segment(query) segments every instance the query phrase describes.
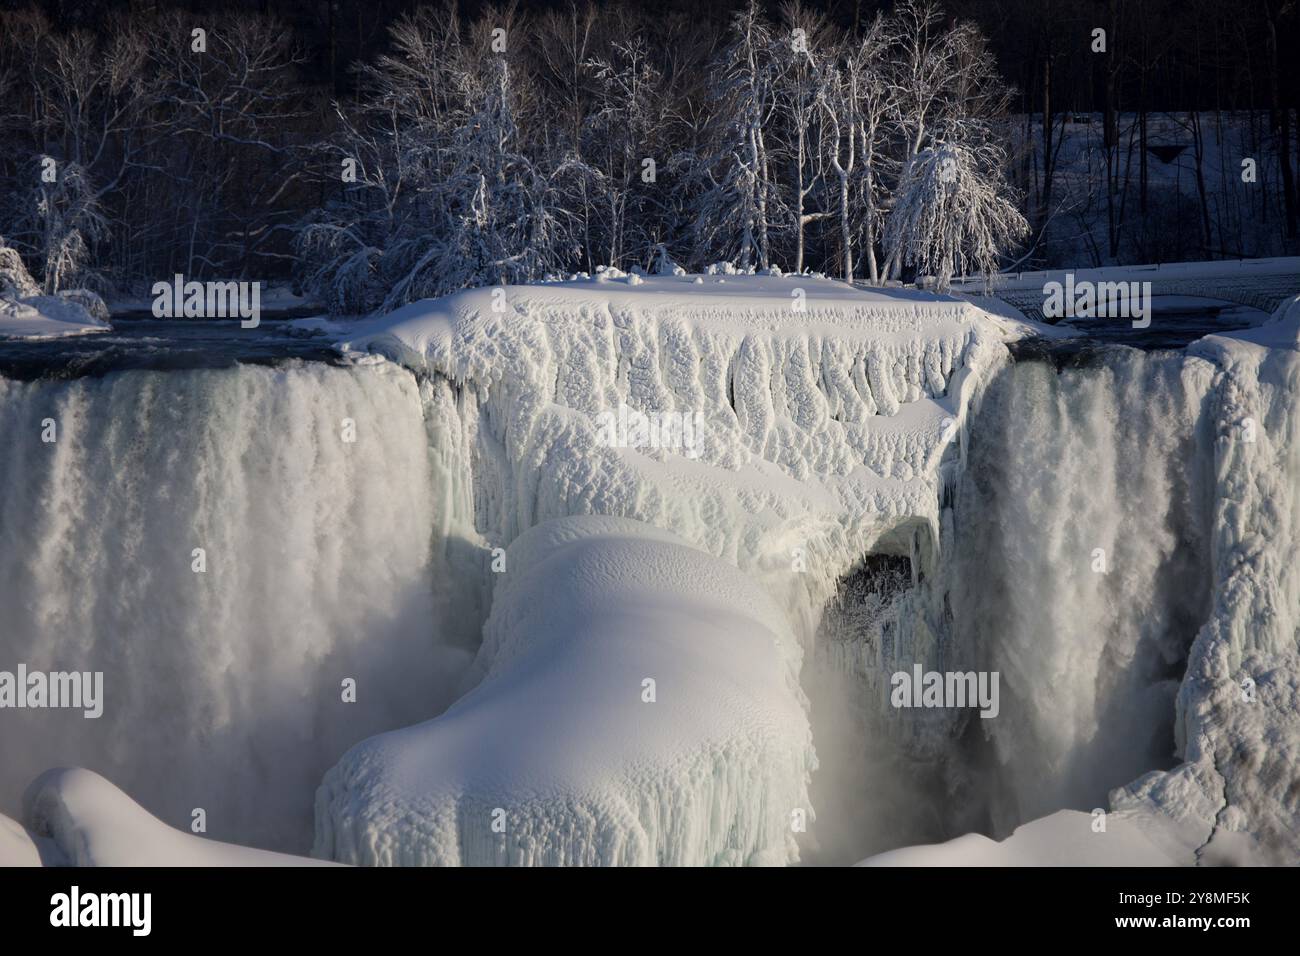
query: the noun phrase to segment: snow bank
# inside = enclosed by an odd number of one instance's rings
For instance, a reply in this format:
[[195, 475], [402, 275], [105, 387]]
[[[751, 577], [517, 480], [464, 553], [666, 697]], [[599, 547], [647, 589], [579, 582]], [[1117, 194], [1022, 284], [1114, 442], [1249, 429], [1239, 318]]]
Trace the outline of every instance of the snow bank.
[[35, 339], [53, 338], [109, 330], [108, 311], [99, 295], [84, 289], [65, 290], [55, 295], [42, 295], [40, 288], [32, 278], [18, 253], [4, 244], [0, 237], [0, 339], [12, 338]]
[[78, 866], [324, 866], [323, 861], [248, 848], [206, 839], [168, 827], [99, 774], [83, 769], [57, 769], [43, 774], [31, 785], [24, 799], [24, 826], [0, 816], [0, 866], [45, 865]]
[[87, 299], [94, 294], [74, 289], [76, 295], [38, 295], [15, 298], [0, 295], [0, 338], [45, 339], [85, 334], [110, 330], [111, 326], [103, 317], [96, 317], [87, 306], [87, 302], [98, 301], [98, 297]]
[[798, 679], [800, 650], [782, 610], [746, 576], [670, 534], [624, 518], [586, 517], [549, 522], [523, 535], [510, 547], [476, 665], [486, 675], [475, 689], [436, 719], [370, 739], [354, 747], [326, 776], [317, 795], [316, 856], [364, 864], [547, 864], [666, 865], [785, 863], [798, 860], [793, 823], [808, 811], [807, 782], [816, 762]]

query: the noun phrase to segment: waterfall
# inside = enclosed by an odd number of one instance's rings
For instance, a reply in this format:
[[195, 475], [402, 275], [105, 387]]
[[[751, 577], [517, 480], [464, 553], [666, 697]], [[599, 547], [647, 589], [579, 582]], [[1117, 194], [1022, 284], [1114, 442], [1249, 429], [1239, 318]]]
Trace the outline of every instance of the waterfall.
[[[481, 623], [464, 615], [437, 536], [446, 524], [435, 489], [438, 462], [430, 449], [419, 385], [410, 373], [392, 366], [343, 368], [295, 362], [280, 366], [158, 372], [128, 371], [66, 381], [0, 382], [0, 669], [103, 671], [105, 706], [98, 720], [70, 710], [6, 710], [0, 725], [0, 812], [18, 816], [23, 788], [49, 766], [82, 766], [102, 772], [167, 822], [187, 830], [202, 808], [208, 836], [304, 853], [311, 843], [313, 793], [324, 772], [347, 747], [369, 735], [431, 717], [451, 702], [452, 684], [468, 657], [456, 637]], [[344, 701], [344, 680], [355, 680], [355, 702]]]
[[1049, 361], [1014, 362], [994, 381], [975, 419], [969, 463], [957, 492], [947, 579], [955, 655], [972, 667], [1001, 673], [1001, 714], [983, 728], [993, 750], [981, 771], [989, 785], [991, 828], [1001, 835], [1017, 824], [1061, 808], [1105, 808], [1108, 791], [1147, 771], [1174, 764], [1174, 703], [1191, 644], [1210, 610], [1213, 588], [1211, 553], [1215, 454], [1205, 409], [1212, 393], [1213, 365], [1184, 355], [1116, 349], [1058, 371]]
[[[814, 859], [850, 861], [894, 846], [942, 840], [976, 829], [1001, 838], [1021, 823], [1063, 808], [1107, 807], [1107, 792], [1148, 771], [1175, 765], [1175, 700], [1192, 643], [1213, 601], [1214, 439], [1206, 414], [1213, 392], [1215, 367], [1203, 359], [1117, 347], [1057, 369], [1050, 357], [1009, 363], [993, 377], [970, 421], [968, 459], [943, 501], [941, 559], [934, 577], [913, 586], [895, 563], [871, 555], [846, 578], [821, 623], [817, 653], [803, 681], [813, 702], [814, 737], [824, 765], [813, 796], [821, 801]], [[891, 707], [889, 676], [919, 663], [927, 670], [999, 672], [1000, 713], [985, 721], [972, 710], [898, 710]]]

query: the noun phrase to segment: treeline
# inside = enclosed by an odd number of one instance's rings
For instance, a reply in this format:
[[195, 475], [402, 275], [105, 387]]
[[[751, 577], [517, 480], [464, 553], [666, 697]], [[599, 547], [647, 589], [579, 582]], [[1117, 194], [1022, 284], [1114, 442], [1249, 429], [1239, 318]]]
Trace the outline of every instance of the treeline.
[[[473, 284], [520, 281], [601, 267], [664, 269], [726, 261], [743, 268], [813, 269], [870, 282], [994, 269], [1010, 260], [1041, 263], [1069, 244], [1067, 232], [1105, 224], [1094, 258], [1134, 255], [1139, 210], [1147, 215], [1145, 117], [1181, 98], [1185, 109], [1257, 115], [1264, 198], [1282, 248], [1294, 232], [1291, 113], [1295, 75], [1277, 46], [1295, 37], [1294, 9], [1273, 4], [1212, 20], [1224, 30], [1193, 60], [1182, 56], [1173, 4], [992, 2], [902, 0], [883, 12], [868, 2], [814, 7], [740, 2], [718, 13], [680, 4], [544, 4], [486, 7], [448, 2], [398, 13], [391, 0], [322, 4], [240, 4], [193, 11], [126, 2], [33, 5], [0, 13], [0, 235], [21, 253], [45, 288], [127, 286], [166, 277], [290, 277], [340, 311], [366, 310]], [[1066, 124], [1090, 109], [1100, 114], [1091, 183], [1084, 190], [1061, 157]], [[1210, 223], [1203, 254], [1232, 254], [1248, 243]], [[1095, 23], [1107, 32], [1107, 52], [1093, 50]]]

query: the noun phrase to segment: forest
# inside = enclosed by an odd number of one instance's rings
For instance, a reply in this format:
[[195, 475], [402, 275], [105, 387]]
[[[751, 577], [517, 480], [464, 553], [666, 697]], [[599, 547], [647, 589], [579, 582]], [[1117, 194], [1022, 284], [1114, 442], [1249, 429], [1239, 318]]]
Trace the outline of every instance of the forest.
[[515, 283], [606, 269], [815, 271], [868, 284], [986, 274], [1002, 269], [1296, 254], [1297, 250], [1296, 122], [1300, 73], [1285, 52], [1300, 45], [1294, 2], [903, 0], [893, 3], [630, 3], [402, 4], [384, 0], [290, 4], [6, 3], [0, 10], [0, 245], [14, 249], [46, 292], [82, 287], [111, 296], [173, 277], [283, 279], [337, 312], [361, 313], [474, 285]]

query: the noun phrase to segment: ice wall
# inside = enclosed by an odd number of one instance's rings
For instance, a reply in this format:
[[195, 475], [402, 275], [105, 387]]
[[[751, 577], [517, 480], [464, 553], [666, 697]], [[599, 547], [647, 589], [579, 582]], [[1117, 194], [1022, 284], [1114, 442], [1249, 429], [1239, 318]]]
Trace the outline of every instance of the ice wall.
[[[883, 676], [918, 657], [928, 667], [1000, 671], [1003, 702], [998, 719], [983, 721], [949, 711], [947, 721], [866, 707], [854, 725], [877, 756], [859, 771], [865, 781], [900, 755], [912, 761], [905, 789], [918, 795], [895, 830], [915, 842], [934, 842], [971, 829], [1004, 836], [1016, 825], [1059, 809], [1107, 808], [1144, 831], [1170, 860], [1183, 864], [1295, 863], [1299, 859], [1296, 743], [1300, 736], [1300, 348], [1300, 317], [1282, 312], [1270, 326], [1196, 343], [1187, 354], [1145, 354], [1115, 347], [1064, 362], [1022, 360], [998, 373], [971, 420], [968, 464], [942, 517], [944, 560], [931, 580], [881, 596], [880, 573], [850, 580], [847, 609], [832, 605], [819, 658], [857, 675], [871, 700], [884, 701]], [[1087, 815], [1058, 814], [1035, 831], [1084, 861], [1123, 863], [1122, 847], [1095, 832]], [[950, 861], [962, 855], [957, 843], [905, 859]], [[819, 830], [835, 826], [814, 780]], [[827, 763], [827, 735], [814, 719], [814, 736]], [[854, 835], [867, 853], [880, 850], [862, 831]], [[941, 638], [928, 642], [925, 625], [937, 623]]]
[[1200, 831], [1203, 840], [1196, 857], [1205, 862], [1269, 862], [1293, 865], [1300, 860], [1300, 786], [1300, 540], [1300, 296], [1281, 309], [1271, 325], [1231, 336], [1211, 336], [1192, 348], [1220, 369], [1209, 417], [1214, 431], [1213, 607], [1195, 641], [1177, 701], [1177, 743], [1184, 763], [1169, 773], [1151, 773], [1112, 793], [1114, 805], [1156, 810]]

